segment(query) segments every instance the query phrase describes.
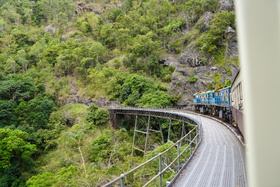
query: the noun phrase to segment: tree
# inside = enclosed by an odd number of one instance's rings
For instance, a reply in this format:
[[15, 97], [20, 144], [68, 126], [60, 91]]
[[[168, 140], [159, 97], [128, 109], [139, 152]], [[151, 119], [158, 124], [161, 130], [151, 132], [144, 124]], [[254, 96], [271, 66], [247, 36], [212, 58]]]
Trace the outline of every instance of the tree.
[[95, 105], [93, 104], [92, 103], [88, 109], [88, 112], [86, 118], [86, 119], [88, 122], [99, 126], [100, 125], [102, 125], [106, 123], [109, 119], [109, 114], [108, 110], [100, 108], [99, 108]]
[[104, 59], [105, 55], [106, 57], [106, 48], [99, 42], [93, 42], [89, 50], [89, 53], [92, 58], [94, 58], [97, 63], [102, 62], [103, 64], [105, 60]]
[[44, 39], [40, 39], [42, 40], [36, 42], [35, 44], [30, 47], [30, 51], [28, 53], [29, 56], [31, 61], [33, 62], [31, 63], [36, 65], [41, 59], [42, 59], [44, 50], [45, 50], [46, 44]]
[[54, 22], [59, 22], [59, 13], [63, 14], [67, 21], [70, 21], [74, 15], [75, 6], [73, 2], [73, 0], [68, 1], [62, 0], [40, 0], [38, 3], [39, 7], [42, 11], [42, 14], [47, 18], [47, 22], [49, 23]]
[[211, 24], [207, 33], [202, 33], [198, 40], [199, 44], [197, 48], [204, 54], [213, 55], [219, 51], [224, 44], [226, 40], [225, 34], [226, 32], [226, 28], [229, 26], [233, 28], [235, 28], [234, 22], [235, 20], [235, 13], [233, 12], [224, 11], [215, 15], [215, 17], [211, 20]]
[[17, 75], [10, 75], [6, 77], [6, 80], [1, 81], [0, 84], [0, 98], [4, 100], [17, 100], [21, 99], [28, 100], [34, 97], [35, 91], [35, 87], [33, 83], [29, 78]]
[[10, 73], [14, 73], [14, 74], [18, 71], [20, 66], [19, 66], [13, 58], [9, 58], [6, 62], [6, 72]]
[[164, 106], [171, 106], [171, 99], [166, 93], [162, 91], [163, 87], [154, 84], [154, 81], [152, 80], [136, 74], [131, 74], [133, 75], [128, 76], [124, 83], [121, 87], [120, 96], [120, 100], [125, 104], [123, 105], [136, 106], [153, 106], [157, 107]]
[[150, 32], [145, 35], [139, 35], [133, 39], [132, 44], [129, 48], [129, 51], [135, 55], [137, 57], [142, 57], [146, 58], [151, 55], [153, 55], [157, 56], [159, 53], [161, 49], [160, 44], [160, 42], [153, 40], [153, 37], [157, 36], [154, 33]]
[[0, 128], [0, 156], [1, 154], [0, 161], [0, 169], [4, 169], [10, 167], [12, 163], [13, 158], [14, 159], [18, 161], [23, 165], [26, 161], [30, 159], [30, 156], [36, 152], [37, 151], [36, 146], [36, 145], [28, 143], [26, 140], [28, 138], [28, 134], [19, 130], [3, 129]]
[[[25, 119], [27, 124], [29, 124], [35, 128], [37, 129], [42, 128], [47, 128], [47, 125], [49, 121], [49, 117], [55, 107], [55, 103], [51, 100], [47, 98], [41, 97], [35, 97], [35, 98], [29, 101], [26, 107], [28, 112], [28, 113], [24, 114], [26, 115]], [[20, 111], [22, 110], [17, 110]]]
[[157, 91], [150, 92], [143, 94], [143, 95], [139, 101], [137, 105], [139, 106], [148, 107], [168, 107], [172, 106], [170, 99], [170, 98], [165, 92], [157, 90]]
[[15, 125], [17, 124], [17, 118], [14, 112], [15, 109], [17, 104], [16, 103], [15, 101], [9, 100], [11, 101], [4, 100], [0, 100], [0, 109], [1, 107], [0, 114], [0, 128], [2, 128], [6, 126]]
[[142, 76], [135, 74], [131, 74], [124, 82], [124, 83], [121, 88], [120, 95], [120, 100], [126, 104], [132, 106], [134, 106], [144, 93], [145, 92], [151, 89], [154, 89], [154, 82], [150, 79], [148, 79]]
[[72, 49], [66, 49], [62, 50], [57, 58], [57, 64], [55, 65], [56, 69], [56, 72], [61, 75], [71, 75], [74, 71], [75, 67], [76, 68], [78, 60], [78, 56], [75, 53], [74, 54]]
[[27, 181], [27, 185], [31, 187], [39, 187], [64, 186], [69, 186], [67, 185], [74, 186], [78, 186], [80, 185], [77, 178], [79, 177], [78, 175], [79, 173], [78, 168], [72, 165], [68, 167], [62, 167], [59, 172], [55, 173], [45, 172], [32, 177]]
[[6, 31], [7, 23], [1, 16], [0, 18], [0, 33], [4, 33]]
[[60, 52], [62, 49], [62, 47], [58, 44], [49, 44], [45, 49], [42, 55], [43, 55], [43, 57], [42, 61], [45, 63], [50, 64], [54, 67], [57, 62], [57, 57], [59, 56]]
[[18, 51], [16, 56], [16, 60], [18, 64], [22, 67], [23, 72], [27, 71], [28, 68], [30, 63], [28, 59], [27, 58], [27, 54], [25, 50], [22, 49]]
[[186, 2], [184, 6], [183, 4], [183, 9], [187, 11], [188, 18], [187, 18], [191, 23], [195, 23], [199, 18], [201, 16], [202, 10], [202, 4], [200, 0], [190, 0]]

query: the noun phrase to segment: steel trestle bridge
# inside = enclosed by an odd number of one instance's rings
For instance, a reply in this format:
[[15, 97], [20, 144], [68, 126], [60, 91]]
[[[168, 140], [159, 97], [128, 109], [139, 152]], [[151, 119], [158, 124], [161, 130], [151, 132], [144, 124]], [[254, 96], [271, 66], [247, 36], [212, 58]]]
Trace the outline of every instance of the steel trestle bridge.
[[[170, 121], [168, 129], [167, 142], [170, 141], [171, 130], [173, 121], [180, 121], [182, 125], [181, 136], [174, 144], [165, 150], [142, 164], [123, 174], [122, 175], [103, 186], [137, 186], [127, 177], [138, 171], [139, 168], [145, 167], [153, 162], [157, 162], [159, 166], [155, 170], [154, 175], [143, 181], [143, 186], [176, 186], [180, 187], [187, 186], [219, 186], [223, 187], [232, 186], [247, 186], [247, 181], [245, 165], [244, 147], [235, 134], [228, 128], [220, 122], [216, 120], [207, 118], [198, 114], [181, 110], [167, 109], [139, 108], [109, 108], [112, 125], [115, 128], [119, 128], [121, 124], [121, 119], [130, 116], [134, 116], [135, 121], [133, 143], [132, 148], [145, 154], [148, 150], [149, 137], [151, 133], [157, 133], [161, 134], [162, 142], [165, 143], [160, 123], [156, 131], [150, 122], [152, 118], [164, 118]], [[144, 146], [140, 148], [135, 146], [136, 136], [139, 133], [145, 136], [145, 142]], [[140, 117], [146, 117], [145, 126], [145, 130], [139, 130]], [[164, 178], [167, 172], [172, 171], [174, 177], [168, 183]], [[193, 127], [187, 132], [184, 131], [186, 124]], [[166, 157], [170, 157], [170, 151], [174, 155], [171, 160]], [[142, 177], [137, 180], [144, 180]]]

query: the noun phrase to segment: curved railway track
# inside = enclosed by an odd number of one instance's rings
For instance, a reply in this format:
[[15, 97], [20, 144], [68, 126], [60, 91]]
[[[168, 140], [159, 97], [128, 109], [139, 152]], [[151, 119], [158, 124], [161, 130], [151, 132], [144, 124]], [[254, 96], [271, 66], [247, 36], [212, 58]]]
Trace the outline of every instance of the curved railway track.
[[247, 181], [245, 163], [245, 154], [241, 139], [238, 139], [238, 135], [233, 133], [233, 132], [223, 124], [217, 120], [206, 117], [200, 114], [202, 123], [202, 141], [197, 151], [183, 172], [178, 176], [177, 180], [172, 183], [172, 186], [179, 187], [190, 186], [194, 187], [211, 186], [230, 187], [234, 186], [243, 187], [247, 186]]

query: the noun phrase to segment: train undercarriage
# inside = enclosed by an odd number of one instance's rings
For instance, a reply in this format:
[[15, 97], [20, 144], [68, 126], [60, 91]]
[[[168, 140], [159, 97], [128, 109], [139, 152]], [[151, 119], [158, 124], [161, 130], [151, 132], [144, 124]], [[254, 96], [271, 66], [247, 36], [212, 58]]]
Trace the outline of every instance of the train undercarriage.
[[230, 122], [232, 122], [232, 117], [231, 108], [228, 106], [217, 105], [203, 104], [195, 104], [194, 107], [195, 111], [205, 114], [219, 117], [220, 118], [227, 120]]

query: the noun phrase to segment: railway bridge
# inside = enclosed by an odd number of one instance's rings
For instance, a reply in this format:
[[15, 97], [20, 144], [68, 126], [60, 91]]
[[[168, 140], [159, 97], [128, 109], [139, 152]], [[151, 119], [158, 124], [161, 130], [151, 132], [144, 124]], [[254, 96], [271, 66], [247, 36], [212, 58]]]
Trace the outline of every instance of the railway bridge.
[[[133, 149], [146, 153], [149, 147], [149, 139], [150, 133], [158, 133], [162, 135], [162, 129], [160, 123], [157, 130], [152, 127], [151, 118], [164, 118], [170, 120], [168, 131], [167, 138], [162, 138], [163, 143], [170, 141], [172, 125], [172, 121], [180, 121], [182, 126], [181, 135], [175, 143], [166, 150], [155, 156], [144, 163], [123, 174], [119, 177], [113, 180], [104, 186], [133, 186], [133, 180], [128, 177], [137, 171], [140, 167], [146, 167], [153, 162], [157, 162], [158, 166], [155, 170], [154, 175], [148, 178], [144, 177], [140, 178], [134, 177], [134, 180], [143, 180], [143, 186], [176, 186], [180, 187], [189, 186], [195, 187], [196, 186], [214, 186], [229, 187], [234, 186], [243, 187], [247, 186], [247, 179], [246, 175], [244, 146], [233, 129], [225, 123], [221, 121], [194, 113], [189, 111], [169, 109], [135, 108], [109, 108], [112, 125], [116, 128], [120, 127], [122, 118], [132, 116], [134, 116], [134, 126]], [[143, 134], [145, 138], [145, 144], [140, 148], [135, 146], [136, 138], [138, 133]], [[145, 131], [138, 129], [140, 116], [146, 116], [145, 127]], [[185, 124], [192, 127], [185, 131]], [[172, 175], [166, 175], [171, 173]]]

